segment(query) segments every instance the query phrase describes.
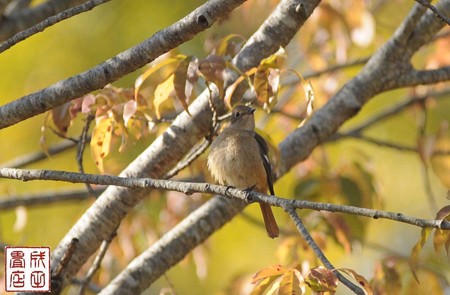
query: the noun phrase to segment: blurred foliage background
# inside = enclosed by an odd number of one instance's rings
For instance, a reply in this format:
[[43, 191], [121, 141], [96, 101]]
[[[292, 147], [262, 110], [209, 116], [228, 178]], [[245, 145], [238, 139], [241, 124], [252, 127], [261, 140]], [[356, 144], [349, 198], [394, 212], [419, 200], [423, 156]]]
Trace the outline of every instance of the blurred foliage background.
[[[279, 196], [375, 208], [428, 219], [434, 218], [437, 209], [447, 205], [448, 157], [434, 157], [424, 164], [421, 160], [419, 143], [435, 139], [441, 149], [449, 150], [447, 130], [439, 127], [449, 120], [450, 102], [449, 95], [438, 99], [431, 97], [425, 104], [408, 107], [394, 116], [383, 119], [363, 131], [363, 138], [342, 138], [317, 148], [308, 160], [298, 165], [276, 183], [275, 190]], [[162, 2], [136, 0], [132, 1], [112, 1], [84, 14], [58, 24], [0, 54], [0, 104], [6, 103], [88, 69], [145, 39], [184, 16], [203, 2], [169, 0]], [[317, 261], [301, 239], [285, 213], [275, 207], [275, 213], [282, 229], [281, 237], [272, 241], [266, 237], [257, 206], [252, 205], [153, 285], [147, 294], [171, 294], [171, 287], [178, 294], [246, 294], [253, 289], [250, 278], [258, 271], [272, 264], [303, 268], [316, 266]], [[411, 249], [420, 237], [420, 228], [385, 220], [374, 220], [302, 210], [301, 214], [311, 232], [335, 266], [353, 269], [376, 285], [384, 283], [385, 294], [406, 294], [443, 293], [450, 279], [448, 259], [445, 253], [435, 253], [430, 240], [421, 254], [419, 278], [425, 282], [419, 285], [413, 279], [408, 264]], [[400, 0], [390, 1], [338, 1], [328, 0], [323, 2], [286, 49], [287, 57], [282, 69], [293, 69], [305, 76], [330, 66], [368, 57], [389, 38], [413, 5], [413, 1]], [[124, 221], [102, 264], [102, 269], [94, 282], [101, 286], [106, 284], [132, 259], [155, 241], [210, 196], [193, 195], [187, 197], [178, 193], [153, 191]], [[9, 245], [56, 246], [64, 235], [91, 204], [92, 200], [2, 211], [0, 215], [0, 241]], [[278, 2], [270, 0], [248, 2], [210, 29], [176, 49], [176, 53], [206, 57], [215, 43], [229, 34], [239, 34], [248, 39]], [[307, 106], [302, 86], [296, 83], [283, 87], [273, 113], [267, 114], [261, 108], [257, 112], [257, 126], [270, 136], [270, 141], [277, 146], [301, 121], [286, 115], [299, 116]], [[0, 164], [25, 154], [42, 150], [39, 144], [45, 114], [3, 130], [0, 135]], [[424, 94], [428, 91], [442, 89], [449, 84], [392, 91], [378, 96], [369, 102], [358, 115], [343, 126], [340, 133], [359, 126], [377, 114], [412, 96]], [[360, 66], [350, 66], [309, 79], [315, 91], [315, 109], [320, 108], [347, 81], [359, 71]], [[51, 182], [21, 182], [0, 180], [0, 196], [6, 198], [85, 187], [81, 185]], [[142, 151], [168, 125], [163, 123], [157, 126], [151, 135], [127, 147], [124, 152], [112, 151], [107, 160], [108, 172], [117, 174]], [[414, 60], [417, 66], [430, 68], [449, 63], [450, 41], [448, 35], [419, 51]], [[76, 151], [73, 149], [26, 167], [77, 171]], [[201, 157], [175, 178], [213, 182], [206, 170], [205, 157]], [[131, 88], [144, 68], [117, 81], [113, 86]], [[396, 145], [417, 148], [420, 153], [371, 143], [365, 137], [381, 140]], [[84, 159], [85, 172], [98, 172], [87, 148]], [[80, 117], [69, 130], [68, 136], [78, 137], [84, 120]], [[51, 134], [46, 142], [49, 146], [62, 140]], [[180, 110], [169, 106], [165, 114]], [[427, 180], [431, 191], [427, 193]], [[430, 193], [435, 203], [430, 201]]]

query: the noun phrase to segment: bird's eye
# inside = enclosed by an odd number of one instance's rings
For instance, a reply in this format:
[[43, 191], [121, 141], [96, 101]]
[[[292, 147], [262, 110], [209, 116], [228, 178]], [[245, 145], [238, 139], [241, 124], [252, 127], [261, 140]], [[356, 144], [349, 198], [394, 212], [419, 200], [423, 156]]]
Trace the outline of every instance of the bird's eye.
[[238, 112], [236, 112], [235, 115], [235, 117], [240, 117], [241, 114]]

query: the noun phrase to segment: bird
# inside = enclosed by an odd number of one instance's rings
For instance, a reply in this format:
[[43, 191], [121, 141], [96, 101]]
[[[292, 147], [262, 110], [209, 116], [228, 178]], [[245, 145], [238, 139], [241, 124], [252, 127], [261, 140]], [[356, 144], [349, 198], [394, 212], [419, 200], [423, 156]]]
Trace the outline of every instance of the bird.
[[[267, 144], [263, 137], [255, 131], [254, 108], [248, 106], [240, 105], [235, 107], [232, 111], [229, 125], [212, 142], [207, 160], [207, 165], [210, 172], [214, 178], [219, 184], [232, 186], [239, 189], [248, 190], [252, 190], [262, 193], [269, 191], [271, 195], [275, 195], [273, 184], [273, 176], [271, 166], [268, 155], [269, 149]], [[279, 229], [270, 204], [259, 202], [267, 234], [271, 238], [279, 237]]]

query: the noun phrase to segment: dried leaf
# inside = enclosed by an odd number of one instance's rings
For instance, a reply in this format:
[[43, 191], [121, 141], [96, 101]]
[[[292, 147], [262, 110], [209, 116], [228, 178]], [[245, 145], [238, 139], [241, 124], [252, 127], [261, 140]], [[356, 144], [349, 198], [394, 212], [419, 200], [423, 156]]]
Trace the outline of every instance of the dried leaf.
[[418, 267], [419, 261], [420, 252], [421, 252], [426, 241], [432, 229], [430, 228], [423, 228], [421, 232], [421, 237], [420, 239], [412, 249], [411, 254], [409, 261], [409, 266], [410, 264], [411, 271], [416, 281], [416, 282], [420, 284], [416, 271]]
[[351, 277], [366, 291], [367, 295], [373, 295], [374, 293], [372, 288], [368, 281], [362, 276], [358, 274], [358, 273], [351, 269], [346, 268], [342, 268], [337, 270], [344, 272]]
[[[252, 92], [253, 91], [253, 87], [251, 82], [249, 76], [255, 73], [257, 69], [258, 68], [253, 68], [248, 71], [247, 72], [242, 74], [237, 78], [235, 82], [228, 86], [225, 92], [224, 99], [224, 101], [226, 105], [229, 109], [232, 109], [232, 96], [235, 90], [240, 83], [245, 79], [251, 87]], [[232, 64], [229, 65], [233, 68]]]
[[272, 97], [273, 93], [268, 81], [269, 72], [269, 68], [263, 66], [259, 66], [255, 74], [254, 79], [253, 85], [256, 95], [257, 98], [260, 103], [263, 104], [269, 105], [269, 98]]
[[123, 113], [123, 117], [124, 125], [127, 126], [130, 118], [133, 117], [136, 112], [137, 108], [137, 104], [135, 100], [129, 100], [124, 106]]
[[198, 68], [200, 73], [202, 74], [206, 81], [214, 83], [218, 87], [220, 97], [223, 97], [224, 89], [224, 71], [226, 68], [226, 63], [223, 57], [215, 55], [209, 55], [208, 57], [200, 61]]
[[443, 220], [450, 216], [450, 205], [447, 205], [439, 210], [436, 215], [435, 219], [438, 220]]
[[95, 103], [96, 102], [96, 98], [93, 94], [89, 94], [83, 97], [82, 105], [82, 109], [81, 110], [83, 114], [93, 114], [93, 112], [91, 108]]
[[351, 253], [352, 249], [351, 242], [351, 231], [349, 227], [344, 218], [343, 218], [337, 214], [330, 212], [321, 211], [322, 216], [326, 219], [328, 224], [333, 227], [335, 236], [337, 241], [342, 245], [344, 249], [347, 254]]
[[188, 78], [188, 71], [190, 63], [194, 56], [189, 56], [184, 59], [180, 61], [175, 71], [173, 81], [175, 92], [178, 99], [182, 105], [184, 110], [190, 115], [187, 102], [190, 95], [190, 90], [188, 94], [186, 85]]
[[301, 274], [298, 270], [294, 269], [290, 269], [282, 275], [280, 282], [279, 289], [277, 294], [280, 295], [297, 295], [304, 294], [305, 292], [305, 284], [303, 278]]
[[330, 292], [334, 293], [338, 285], [338, 280], [334, 272], [325, 268], [321, 266], [313, 269], [312, 268], [308, 275], [305, 279], [306, 284], [315, 292]]
[[[442, 248], [444, 245], [448, 257], [449, 253], [450, 239], [450, 230], [436, 229], [435, 232], [433, 240], [434, 248], [436, 252], [439, 252]], [[436, 215], [436, 219], [439, 220], [444, 220], [449, 221], [450, 219], [450, 205], [449, 205], [440, 209]]]
[[64, 104], [55, 108], [51, 111], [52, 116], [52, 120], [55, 126], [59, 132], [63, 135], [65, 135], [71, 123], [71, 116], [70, 112], [71, 102], [68, 102]]
[[161, 117], [160, 111], [159, 109], [161, 104], [168, 99], [170, 95], [174, 90], [174, 85], [173, 81], [174, 77], [174, 74], [171, 74], [165, 81], [158, 85], [155, 91], [154, 95], [154, 99], [153, 103], [154, 105], [157, 118], [160, 119]]

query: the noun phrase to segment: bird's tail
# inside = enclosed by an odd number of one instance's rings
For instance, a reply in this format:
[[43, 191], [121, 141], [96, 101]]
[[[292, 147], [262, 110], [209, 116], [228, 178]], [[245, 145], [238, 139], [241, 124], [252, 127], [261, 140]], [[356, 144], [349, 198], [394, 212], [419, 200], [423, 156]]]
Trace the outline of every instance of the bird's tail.
[[272, 209], [270, 205], [265, 203], [259, 203], [263, 217], [267, 233], [270, 238], [275, 238], [279, 236], [279, 229], [274, 216], [273, 213]]

